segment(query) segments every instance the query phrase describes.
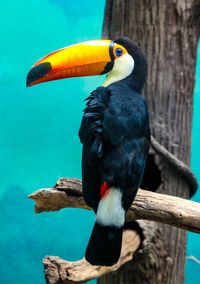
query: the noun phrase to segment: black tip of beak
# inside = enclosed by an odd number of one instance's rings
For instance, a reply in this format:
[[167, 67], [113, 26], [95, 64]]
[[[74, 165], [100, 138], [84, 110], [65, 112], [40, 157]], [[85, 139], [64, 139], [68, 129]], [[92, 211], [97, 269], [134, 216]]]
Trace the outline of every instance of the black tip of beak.
[[42, 63], [32, 68], [29, 72], [27, 76], [26, 83], [26, 87], [30, 87], [28, 86], [36, 80], [41, 78], [50, 72], [52, 68], [51, 64], [49, 62], [46, 62]]

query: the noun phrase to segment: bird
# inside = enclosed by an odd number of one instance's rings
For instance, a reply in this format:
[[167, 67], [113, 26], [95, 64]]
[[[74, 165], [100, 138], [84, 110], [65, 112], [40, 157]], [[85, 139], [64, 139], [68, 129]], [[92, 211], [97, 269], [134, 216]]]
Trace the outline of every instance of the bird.
[[96, 215], [95, 223], [85, 253], [85, 259], [92, 265], [111, 266], [118, 262], [121, 253], [122, 237], [126, 215], [134, 200], [138, 189], [141, 183], [150, 146], [150, 132], [149, 119], [146, 100], [141, 94], [147, 79], [148, 60], [145, 54], [138, 44], [125, 37], [118, 37], [114, 40], [91, 40], [68, 46], [51, 53], [38, 61], [28, 72], [26, 83], [28, 87], [44, 82], [66, 78], [107, 74], [105, 81], [86, 98], [86, 106], [84, 110], [79, 133], [80, 140], [83, 145], [82, 152], [82, 186], [84, 199], [87, 205], [93, 209]]

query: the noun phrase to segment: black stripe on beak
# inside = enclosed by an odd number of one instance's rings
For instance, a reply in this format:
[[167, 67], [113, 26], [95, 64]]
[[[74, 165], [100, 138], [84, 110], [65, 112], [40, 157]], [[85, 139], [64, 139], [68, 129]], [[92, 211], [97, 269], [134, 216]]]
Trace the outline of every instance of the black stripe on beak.
[[105, 74], [112, 70], [114, 63], [115, 58], [113, 53], [114, 41], [111, 40], [109, 47], [109, 52], [111, 60], [112, 61], [108, 62], [101, 74], [101, 75], [104, 74]]
[[114, 61], [115, 59], [113, 52], [114, 45], [114, 41], [112, 39], [109, 46], [109, 52], [111, 59], [111, 61]]

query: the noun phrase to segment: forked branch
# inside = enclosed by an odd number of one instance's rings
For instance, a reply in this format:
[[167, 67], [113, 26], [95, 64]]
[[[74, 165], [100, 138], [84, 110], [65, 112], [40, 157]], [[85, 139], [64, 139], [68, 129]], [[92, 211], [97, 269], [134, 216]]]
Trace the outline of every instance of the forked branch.
[[[45, 277], [48, 284], [58, 284], [62, 283], [67, 284], [78, 283], [82, 283], [94, 278], [98, 278], [107, 273], [116, 270], [134, 257], [134, 252], [143, 244], [141, 236], [145, 236], [146, 225], [142, 226], [143, 231], [141, 232], [133, 227], [131, 221], [142, 219], [152, 221], [157, 221], [190, 231], [200, 233], [200, 204], [195, 202], [172, 196], [152, 192], [139, 189], [136, 197], [126, 217], [127, 225], [123, 235], [122, 251], [121, 256], [117, 264], [111, 267], [92, 266], [84, 259], [75, 262], [71, 262], [63, 260], [58, 257], [49, 256], [45, 257], [43, 261], [45, 269]], [[71, 207], [92, 210], [85, 204], [82, 193], [82, 184], [79, 179], [61, 178], [53, 188], [49, 189], [41, 189], [28, 196], [36, 202], [35, 211], [36, 213], [52, 211], [57, 211], [66, 207]]]

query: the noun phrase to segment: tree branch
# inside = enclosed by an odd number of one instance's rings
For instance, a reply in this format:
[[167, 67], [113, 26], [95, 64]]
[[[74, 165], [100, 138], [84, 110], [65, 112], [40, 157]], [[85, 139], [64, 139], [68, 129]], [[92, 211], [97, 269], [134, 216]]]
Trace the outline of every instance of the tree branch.
[[[63, 260], [58, 257], [46, 256], [43, 261], [45, 269], [45, 277], [48, 284], [58, 284], [62, 283], [67, 284], [78, 283], [82, 283], [94, 278], [98, 278], [105, 274], [116, 270], [135, 257], [133, 253], [137, 251], [139, 247], [146, 248], [145, 241], [149, 239], [153, 228], [150, 221], [156, 221], [167, 224], [193, 232], [200, 233], [200, 204], [195, 202], [172, 196], [152, 192], [139, 189], [139, 190], [126, 218], [127, 223], [126, 223], [124, 231], [121, 256], [117, 264], [111, 267], [92, 266], [84, 259], [75, 262], [71, 262]], [[68, 207], [81, 208], [91, 210], [86, 204], [83, 198], [81, 181], [77, 179], [61, 178], [52, 189], [41, 189], [28, 196], [36, 202], [35, 211], [36, 213], [52, 211], [57, 211], [63, 208]], [[149, 221], [139, 221], [139, 225], [135, 225], [134, 221], [139, 219], [145, 219]]]
[[63, 260], [58, 257], [46, 256], [43, 261], [45, 269], [45, 277], [48, 284], [58, 284], [62, 283], [63, 284], [82, 283], [88, 281], [92, 279], [98, 278], [103, 275], [112, 271], [115, 271], [125, 263], [133, 258], [133, 254], [138, 248], [141, 242], [139, 234], [135, 231], [128, 229], [124, 231], [123, 238], [123, 242], [122, 247], [121, 256], [117, 264], [110, 267], [97, 266], [93, 266], [88, 263], [84, 257], [81, 261], [71, 262]]
[[[200, 233], [200, 204], [195, 202], [172, 196], [152, 192], [139, 189], [133, 204], [128, 212], [126, 220], [130, 221], [142, 219], [160, 222], [167, 224], [193, 232]], [[41, 189], [28, 196], [36, 202], [35, 211], [37, 213], [51, 211], [56, 211], [66, 207], [81, 208], [91, 210], [85, 203], [82, 194], [81, 181], [77, 179], [61, 178], [52, 189]]]

